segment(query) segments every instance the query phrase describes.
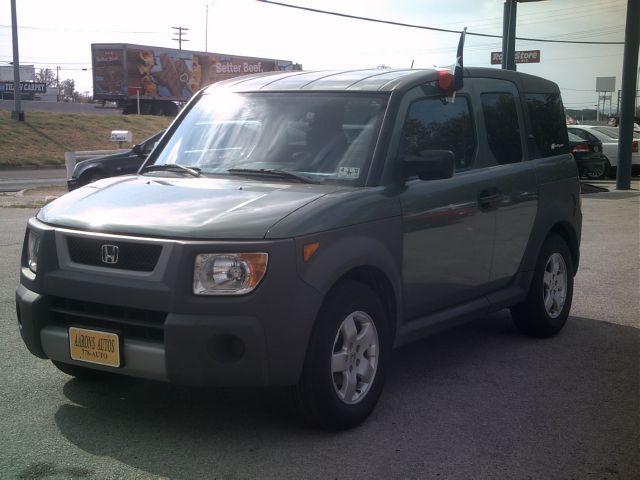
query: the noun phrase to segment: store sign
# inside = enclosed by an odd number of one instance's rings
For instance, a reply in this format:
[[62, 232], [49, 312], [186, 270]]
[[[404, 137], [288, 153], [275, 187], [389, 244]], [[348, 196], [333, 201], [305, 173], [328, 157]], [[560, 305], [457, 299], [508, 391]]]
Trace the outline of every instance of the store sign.
[[[527, 51], [515, 51], [515, 63], [540, 63], [540, 50], [531, 50]], [[502, 64], [502, 60], [503, 56], [502, 52], [491, 52], [491, 64], [493, 65]]]
[[[46, 83], [42, 82], [20, 82], [20, 93], [35, 93], [42, 94], [46, 93]], [[0, 85], [0, 90], [6, 92], [14, 92], [14, 82], [2, 82]]]

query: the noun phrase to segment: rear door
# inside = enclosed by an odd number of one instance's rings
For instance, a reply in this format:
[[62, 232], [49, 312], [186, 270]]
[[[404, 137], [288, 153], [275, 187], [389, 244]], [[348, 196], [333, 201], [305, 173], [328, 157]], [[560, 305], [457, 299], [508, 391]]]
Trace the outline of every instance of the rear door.
[[476, 79], [476, 96], [482, 112], [483, 132], [487, 141], [482, 160], [491, 174], [491, 195], [487, 198], [485, 208], [493, 209], [496, 214], [496, 225], [490, 277], [492, 289], [498, 289], [507, 285], [518, 270], [533, 227], [538, 205], [536, 166], [527, 160], [525, 137], [525, 124], [520, 96], [516, 85], [508, 81], [495, 79]]

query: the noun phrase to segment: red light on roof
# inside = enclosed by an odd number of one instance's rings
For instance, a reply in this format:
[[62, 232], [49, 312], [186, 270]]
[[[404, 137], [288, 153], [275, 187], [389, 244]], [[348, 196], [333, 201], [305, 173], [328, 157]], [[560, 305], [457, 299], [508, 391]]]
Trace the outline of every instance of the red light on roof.
[[448, 71], [444, 70], [437, 70], [437, 80], [436, 84], [439, 89], [443, 91], [451, 91], [453, 87], [454, 81], [454, 77], [452, 73]]

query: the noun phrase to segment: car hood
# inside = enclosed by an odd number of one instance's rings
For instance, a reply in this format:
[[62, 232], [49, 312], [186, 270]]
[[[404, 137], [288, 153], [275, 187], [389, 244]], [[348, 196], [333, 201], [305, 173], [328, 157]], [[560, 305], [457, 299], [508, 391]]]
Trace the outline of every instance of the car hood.
[[42, 208], [36, 217], [41, 221], [51, 225], [83, 230], [162, 237], [209, 239], [259, 239], [264, 237], [270, 227], [292, 212], [332, 191], [335, 187], [310, 184], [294, 184], [237, 179], [191, 178], [175, 178], [146, 175], [118, 177], [102, 180], [64, 195]]

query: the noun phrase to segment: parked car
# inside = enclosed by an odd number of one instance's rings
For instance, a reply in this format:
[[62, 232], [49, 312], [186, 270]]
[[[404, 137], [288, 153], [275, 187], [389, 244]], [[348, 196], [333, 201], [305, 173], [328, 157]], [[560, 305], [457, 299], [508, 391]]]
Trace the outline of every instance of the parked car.
[[607, 175], [607, 159], [602, 152], [602, 143], [598, 140], [585, 140], [572, 133], [568, 133], [570, 148], [578, 167], [578, 172], [581, 177], [586, 177], [590, 179], [604, 179]]
[[30, 352], [77, 378], [121, 374], [192, 385], [255, 386], [293, 386], [302, 413], [326, 429], [345, 429], [364, 421], [380, 397], [393, 349], [444, 327], [509, 307], [518, 330], [535, 337], [551, 337], [563, 328], [571, 307], [574, 276], [578, 268], [582, 218], [578, 172], [570, 152], [560, 91], [555, 83], [523, 73], [485, 68], [466, 68], [463, 88], [452, 96], [452, 74], [431, 70], [372, 70], [284, 73], [237, 78], [214, 84], [197, 94], [162, 138], [137, 175], [105, 179], [72, 192], [46, 205], [28, 222], [16, 299], [21, 335]]
[[[619, 136], [617, 127], [608, 126], [576, 125], [567, 126], [568, 132], [588, 141], [602, 141], [603, 152], [608, 161], [607, 168], [607, 175], [615, 179], [618, 161], [618, 140]], [[639, 135], [634, 133], [634, 138], [632, 148], [632, 175], [640, 174], [640, 154], [638, 151], [638, 143]]]
[[75, 167], [72, 176], [67, 180], [68, 190], [70, 191], [101, 179], [109, 177], [136, 173], [154, 147], [161, 137], [164, 131], [162, 131], [134, 146], [129, 150], [109, 155], [92, 158], [78, 162]]

